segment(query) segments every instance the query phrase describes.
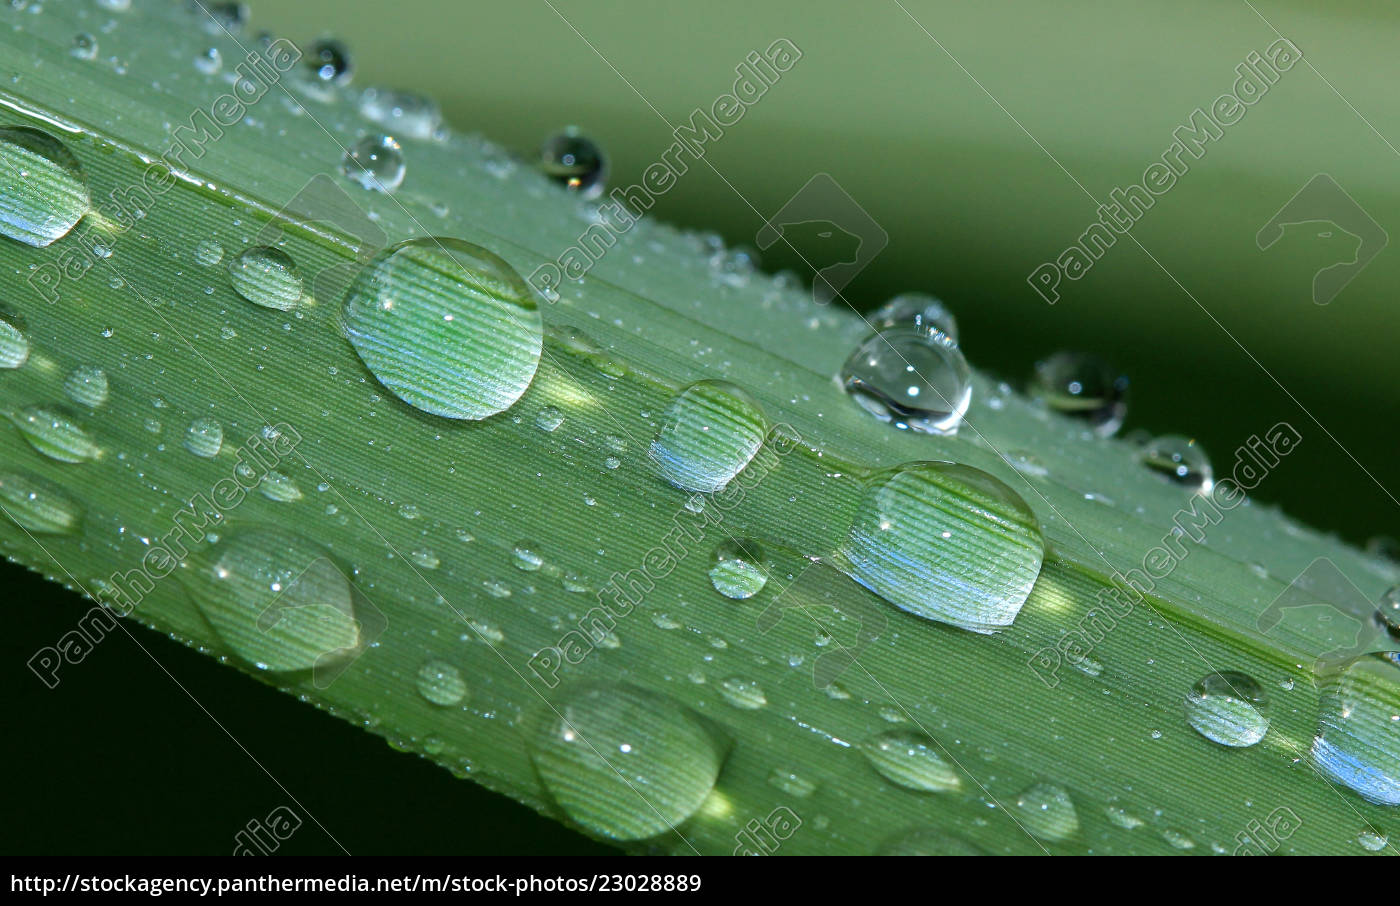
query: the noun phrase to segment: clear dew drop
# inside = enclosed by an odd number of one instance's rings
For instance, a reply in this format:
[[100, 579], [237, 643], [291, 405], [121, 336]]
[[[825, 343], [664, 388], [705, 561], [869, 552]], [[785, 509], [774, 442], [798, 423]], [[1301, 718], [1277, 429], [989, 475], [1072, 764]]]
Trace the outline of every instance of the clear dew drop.
[[198, 264], [205, 267], [217, 266], [222, 259], [224, 251], [220, 243], [207, 239], [199, 241], [195, 248], [195, 259]]
[[945, 435], [956, 433], [970, 402], [972, 393], [971, 371], [959, 347], [945, 336], [909, 327], [884, 330], [868, 338], [847, 360], [840, 375], [841, 382], [854, 401], [879, 420], [915, 432]]
[[544, 560], [537, 551], [537, 545], [527, 540], [522, 540], [515, 543], [512, 552], [512, 558], [515, 566], [520, 570], [529, 572], [538, 571], [543, 566]]
[[1205, 452], [1195, 440], [1179, 435], [1162, 435], [1144, 442], [1138, 453], [1139, 459], [1144, 465], [1177, 484], [1203, 494], [1209, 493], [1214, 485], [1213, 468]]
[[372, 87], [365, 90], [359, 98], [358, 105], [361, 116], [386, 128], [393, 134], [415, 139], [425, 140], [434, 137], [442, 125], [442, 114], [438, 105], [430, 99], [419, 95], [382, 88]]
[[712, 494], [721, 490], [757, 455], [767, 433], [767, 420], [756, 402], [738, 387], [722, 381], [701, 381], [687, 387], [668, 406], [663, 415], [662, 425], [650, 446], [649, 455], [669, 483], [683, 490]]
[[353, 67], [350, 55], [342, 43], [333, 39], [324, 38], [315, 41], [302, 60], [314, 82], [326, 86], [344, 85], [349, 82], [353, 74]]
[[30, 345], [28, 339], [22, 331], [7, 320], [0, 319], [0, 369], [16, 369], [22, 367], [28, 360], [30, 352]]
[[265, 498], [277, 502], [291, 503], [302, 499], [304, 495], [295, 481], [281, 472], [271, 471], [264, 476], [258, 486], [259, 491]]
[[259, 246], [244, 250], [230, 261], [228, 268], [233, 289], [244, 299], [259, 306], [280, 311], [289, 311], [297, 306], [303, 296], [303, 282], [291, 257], [278, 248]]
[[914, 615], [984, 633], [1011, 624], [1025, 602], [1039, 574], [1044, 556], [1044, 540], [1032, 510], [1015, 491], [989, 474], [968, 466], [937, 462], [916, 462], [876, 475], [868, 485], [845, 542], [832, 564], [895, 606]]
[[1328, 777], [1360, 794], [1367, 801], [1385, 805], [1400, 805], [1400, 655], [1386, 651], [1356, 658], [1324, 684], [1318, 732], [1311, 749], [1314, 762]]
[[1364, 849], [1371, 852], [1375, 852], [1382, 851], [1388, 844], [1388, 837], [1369, 829], [1365, 829], [1358, 833], [1357, 838], [1357, 843]]
[[763, 708], [767, 703], [766, 695], [760, 685], [754, 680], [736, 676], [727, 678], [720, 683], [717, 688], [722, 698], [729, 704], [741, 710], [757, 710]]
[[467, 698], [468, 688], [459, 668], [440, 660], [431, 660], [424, 664], [417, 673], [416, 682], [418, 692], [428, 702], [441, 707], [449, 707], [461, 704]]
[[110, 391], [109, 381], [106, 373], [101, 367], [90, 365], [83, 365], [75, 368], [66, 376], [63, 386], [65, 394], [72, 402], [94, 410], [104, 405], [108, 399]]
[[222, 55], [216, 47], [209, 47], [197, 54], [194, 60], [194, 64], [197, 70], [207, 75], [213, 75], [218, 73], [222, 67]]
[[537, 773], [554, 800], [571, 819], [592, 832], [615, 840], [640, 840], [667, 832], [695, 814], [713, 789], [728, 748], [716, 731], [702, 718], [674, 699], [633, 686], [588, 686], [570, 691], [541, 713], [526, 739]]
[[298, 534], [278, 529], [253, 529], [225, 535], [218, 543], [183, 562], [178, 575], [210, 627], [235, 655], [259, 669], [291, 673], [327, 666], [348, 657], [362, 642], [360, 622], [356, 618], [355, 597], [348, 578], [321, 546]]
[[219, 420], [207, 417], [193, 419], [187, 426], [183, 440], [183, 445], [190, 453], [203, 458], [212, 458], [218, 455], [221, 449], [223, 440], [223, 430]]
[[1056, 842], [1067, 840], [1078, 832], [1080, 825], [1076, 808], [1068, 792], [1059, 786], [1046, 783], [1037, 783], [1021, 793], [1013, 804], [1017, 819], [1028, 832], [1041, 840]]
[[402, 185], [406, 172], [406, 162], [399, 142], [391, 136], [380, 134], [365, 137], [346, 150], [342, 165], [342, 173], [365, 189], [391, 193]]
[[79, 463], [95, 460], [101, 455], [101, 449], [88, 431], [60, 409], [44, 405], [33, 405], [11, 414], [10, 418], [27, 442], [39, 453], [58, 462]]
[[1378, 605], [1376, 618], [1389, 634], [1400, 640], [1400, 586], [1396, 586], [1387, 590], [1382, 596]]
[[1036, 364], [1029, 388], [1029, 395], [1055, 411], [1084, 421], [1100, 436], [1112, 436], [1121, 426], [1127, 411], [1128, 379], [1094, 356], [1075, 352], [1062, 351], [1054, 354]]
[[0, 472], [0, 507], [9, 518], [27, 531], [38, 534], [66, 535], [78, 532], [84, 516], [84, 508], [61, 487], [45, 479], [23, 472]]
[[878, 331], [888, 330], [893, 328], [912, 329], [928, 334], [941, 335], [955, 342], [958, 338], [957, 322], [952, 313], [942, 301], [924, 293], [911, 292], [897, 295], [866, 317], [867, 322]]
[[944, 792], [960, 789], [961, 779], [957, 771], [943, 758], [935, 741], [918, 731], [895, 730], [878, 735], [863, 746], [862, 751], [873, 768], [887, 780], [903, 788], [929, 792]]
[[740, 600], [752, 597], [762, 590], [768, 579], [767, 573], [762, 564], [762, 551], [757, 542], [746, 540], [728, 540], [717, 546], [712, 555], [710, 568], [708, 574], [713, 587], [721, 594], [732, 599]]
[[69, 53], [74, 57], [81, 60], [90, 61], [96, 58], [99, 50], [97, 39], [89, 33], [78, 33], [73, 38]]
[[542, 408], [536, 416], [535, 425], [545, 432], [553, 432], [562, 424], [564, 417], [561, 411], [557, 407], [550, 405]]
[[571, 127], [549, 138], [540, 148], [540, 167], [543, 173], [551, 179], [586, 198], [596, 197], [603, 191], [608, 169], [606, 158], [598, 145]]
[[1202, 678], [1192, 687], [1185, 700], [1186, 716], [1192, 727], [1206, 739], [1229, 747], [1246, 747], [1254, 745], [1264, 738], [1269, 727], [1267, 696], [1260, 684], [1248, 675], [1235, 671], [1214, 672]]
[[453, 419], [482, 419], [507, 409], [522, 396], [535, 376], [542, 350], [543, 326], [534, 296], [523, 280], [505, 261], [484, 249], [461, 240], [425, 238], [402, 243], [377, 259], [356, 278], [345, 299], [344, 326], [351, 344], [374, 376], [397, 397], [423, 411]]
[[56, 138], [39, 130], [27, 127], [2, 127], [0, 131], [0, 234], [34, 247], [45, 247], [66, 235], [89, 210], [90, 200], [86, 177], [76, 157]]

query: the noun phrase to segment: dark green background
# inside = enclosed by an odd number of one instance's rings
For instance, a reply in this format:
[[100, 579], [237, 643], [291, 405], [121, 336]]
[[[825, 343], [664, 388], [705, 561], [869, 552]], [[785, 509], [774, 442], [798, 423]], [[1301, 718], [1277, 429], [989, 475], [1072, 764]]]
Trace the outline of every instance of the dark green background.
[[[1037, 357], [1061, 347], [1098, 351], [1132, 375], [1131, 428], [1194, 434], [1225, 468], [1244, 439], [1286, 419], [1305, 441], [1254, 495], [1354, 542], [1397, 530], [1397, 504], [1381, 489], [1400, 486], [1394, 429], [1400, 218], [1400, 111], [1394, 103], [1400, 11], [1377, 4], [1205, 0], [1124, 4], [1052, 2], [905, 4], [947, 52], [892, 2], [685, 3], [555, 2], [470, 3], [308, 1], [254, 9], [253, 25], [304, 42], [329, 32], [353, 49], [357, 84], [386, 84], [433, 94], [453, 124], [527, 152], [559, 125], [578, 123], [610, 153], [614, 183], [631, 183], [673, 140], [661, 116], [680, 122], [730, 88], [744, 55], [785, 36], [805, 55], [706, 155], [717, 172], [697, 166], [656, 205], [655, 216], [751, 245], [757, 227], [816, 172], [829, 172], [889, 232], [890, 244], [845, 292], [861, 308], [908, 288], [941, 294], [960, 318], [964, 348], [975, 365], [1019, 384]], [[252, 760], [258, 760], [352, 852], [461, 853], [598, 852], [606, 849], [380, 741], [142, 629], [140, 638], [179, 685], [120, 633], [48, 692], [25, 669], [25, 659], [69, 630], [83, 603], [15, 568], [4, 569], [8, 606], [24, 615], [5, 639], [11, 710], [12, 805], [2, 849], [31, 852], [225, 852], [239, 827], [288, 801]], [[1097, 197], [1133, 181], [1170, 146], [1172, 131], [1234, 84], [1236, 64], [1278, 39], [1270, 23], [1305, 54], [1132, 230], [1150, 256], [1123, 240], [1052, 308], [1030, 291], [1024, 276], [1073, 241], [1095, 217], [1093, 205], [1065, 170]], [[1329, 306], [1310, 302], [1311, 274], [1327, 261], [1316, 237], [1296, 232], [1266, 253], [1256, 249], [1255, 232], [1316, 172], [1330, 173], [1395, 239]], [[283, 849], [289, 852], [337, 851], [310, 822]], [[181, 685], [249, 749], [249, 757], [185, 695]], [[796, 264], [769, 256], [768, 271]]]

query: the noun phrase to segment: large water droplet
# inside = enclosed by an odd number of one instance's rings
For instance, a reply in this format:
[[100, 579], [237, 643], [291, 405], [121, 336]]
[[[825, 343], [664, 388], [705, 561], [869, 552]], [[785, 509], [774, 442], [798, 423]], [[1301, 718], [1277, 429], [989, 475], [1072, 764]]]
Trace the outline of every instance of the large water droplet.
[[229, 272], [233, 288], [244, 299], [260, 306], [281, 311], [288, 311], [296, 307], [303, 294], [303, 283], [291, 257], [279, 249], [259, 245], [245, 250], [229, 262]]
[[1029, 391], [1031, 396], [1056, 411], [1085, 421], [1100, 435], [1109, 436], [1115, 433], [1123, 422], [1127, 408], [1128, 379], [1110, 368], [1097, 357], [1074, 352], [1058, 352], [1036, 364]]
[[650, 455], [667, 481], [683, 490], [712, 493], [722, 490], [754, 457], [766, 437], [767, 423], [760, 407], [740, 388], [722, 381], [701, 381], [688, 387], [673, 400], [664, 413], [662, 426], [650, 447]]
[[89, 209], [90, 201], [86, 178], [77, 159], [60, 141], [44, 132], [27, 127], [2, 127], [0, 131], [0, 234], [34, 247], [45, 247], [67, 234]]
[[954, 341], [958, 338], [957, 323], [952, 313], [941, 300], [923, 293], [912, 292], [897, 295], [867, 316], [866, 321], [878, 331], [894, 328], [911, 328], [925, 333], [940, 334]]
[[1044, 541], [1032, 510], [1018, 494], [995, 477], [969, 466], [921, 461], [879, 474], [872, 480], [834, 565], [900, 609], [919, 616], [985, 633], [1012, 623], [1031, 591], [1043, 562]]
[[354, 593], [348, 579], [323, 548], [303, 536], [279, 529], [253, 529], [227, 535], [218, 544], [182, 563], [181, 580], [215, 633], [242, 659], [260, 669], [282, 672], [307, 670], [343, 659], [361, 644], [361, 627], [356, 618]]
[[916, 731], [896, 730], [881, 734], [863, 746], [864, 754], [872, 766], [885, 778], [898, 786], [921, 791], [938, 792], [956, 790], [961, 786], [960, 774], [941, 756], [937, 744], [930, 738]]
[[27, 338], [21, 330], [6, 320], [0, 318], [0, 369], [15, 369], [23, 366], [28, 359], [30, 352], [30, 346]]
[[465, 699], [468, 691], [466, 683], [457, 667], [442, 661], [434, 660], [426, 663], [419, 670], [416, 677], [417, 689], [424, 699], [438, 706], [447, 707], [459, 704]]
[[361, 140], [346, 151], [342, 166], [345, 175], [366, 189], [388, 192], [395, 191], [402, 183], [407, 170], [402, 150], [397, 140], [387, 135], [371, 135]]
[[1195, 440], [1179, 435], [1165, 435], [1146, 440], [1139, 452], [1139, 458], [1148, 467], [1176, 483], [1202, 494], [1209, 493], [1213, 487], [1213, 469], [1205, 452]]
[[951, 434], [956, 432], [971, 400], [972, 387], [970, 370], [958, 346], [946, 337], [909, 327], [885, 330], [867, 339], [845, 363], [841, 375], [842, 384], [860, 406], [880, 420], [904, 429], [933, 434]]
[[711, 793], [728, 748], [704, 719], [674, 700], [633, 686], [585, 687], [567, 694], [554, 711], [546, 712], [528, 737], [530, 754], [543, 784], [570, 818], [596, 833], [618, 840], [641, 840], [668, 831], [693, 815]]
[[1236, 671], [1210, 673], [1197, 682], [1186, 697], [1185, 704], [1188, 722], [1204, 737], [1220, 744], [1233, 747], [1249, 747], [1262, 740], [1270, 726], [1267, 716], [1267, 697], [1259, 683], [1247, 675]]
[[1312, 746], [1312, 757], [1319, 768], [1331, 778], [1353, 790], [1369, 801], [1387, 805], [1400, 805], [1400, 656], [1389, 652], [1358, 657], [1324, 686], [1318, 734]]
[[345, 303], [345, 329], [352, 345], [374, 376], [400, 399], [424, 411], [454, 419], [482, 419], [507, 409], [521, 397], [533, 379], [541, 356], [543, 337], [542, 320], [529, 287], [505, 261], [482, 248], [458, 239], [413, 239], [392, 249], [360, 274], [348, 292]]
[[732, 599], [747, 599], [761, 591], [767, 582], [767, 574], [762, 564], [762, 552], [757, 543], [749, 540], [730, 540], [720, 544], [713, 553], [709, 577], [714, 588], [723, 595]]
[[33, 405], [10, 415], [11, 420], [34, 449], [44, 455], [59, 462], [72, 463], [88, 462], [97, 458], [101, 452], [100, 447], [87, 431], [64, 412], [48, 406]]
[[84, 513], [83, 507], [60, 487], [45, 479], [25, 473], [3, 472], [0, 476], [0, 505], [7, 516], [24, 529], [38, 534], [73, 534], [80, 527]]
[[1066, 840], [1075, 834], [1080, 826], [1076, 808], [1068, 792], [1062, 788], [1052, 784], [1040, 783], [1032, 786], [1019, 795], [1014, 804], [1017, 819], [1025, 829], [1034, 836], [1043, 840], [1054, 842]]
[[601, 150], [594, 142], [571, 127], [563, 132], [553, 136], [544, 143], [540, 151], [540, 167], [548, 177], [587, 198], [595, 197], [602, 192], [607, 174], [607, 161]]

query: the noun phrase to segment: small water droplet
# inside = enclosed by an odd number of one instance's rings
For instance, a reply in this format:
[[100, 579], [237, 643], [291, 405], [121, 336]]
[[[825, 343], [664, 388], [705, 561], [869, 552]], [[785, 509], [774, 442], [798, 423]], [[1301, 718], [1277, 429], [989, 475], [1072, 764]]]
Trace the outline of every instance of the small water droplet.
[[1202, 494], [1208, 494], [1213, 488], [1213, 470], [1207, 455], [1195, 440], [1179, 435], [1164, 435], [1147, 440], [1137, 454], [1143, 464], [1174, 482]]
[[223, 430], [219, 420], [207, 417], [201, 417], [193, 420], [187, 427], [183, 442], [184, 447], [193, 454], [205, 458], [212, 458], [218, 455], [222, 446]]
[[922, 733], [908, 730], [894, 730], [879, 735], [862, 747], [865, 756], [875, 770], [892, 783], [905, 788], [931, 792], [953, 791], [961, 787], [961, 780], [957, 772], [943, 757], [936, 742]]
[[955, 342], [958, 338], [957, 324], [954, 316], [941, 300], [923, 293], [911, 292], [897, 295], [867, 316], [867, 321], [877, 332], [894, 328], [911, 328], [925, 333], [940, 334]]
[[1367, 851], [1376, 852], [1383, 850], [1388, 844], [1388, 837], [1369, 829], [1365, 829], [1358, 833], [1357, 837], [1357, 841], [1360, 846]]
[[537, 414], [535, 421], [537, 427], [546, 432], [553, 432], [563, 423], [563, 413], [555, 406], [544, 406]]
[[1400, 586], [1396, 586], [1387, 590], [1381, 597], [1377, 611], [1377, 618], [1386, 631], [1396, 638], [1400, 640]]
[[70, 50], [70, 54], [77, 59], [89, 61], [95, 59], [98, 53], [98, 43], [96, 38], [88, 33], [79, 33], [74, 36]]
[[259, 306], [287, 312], [296, 307], [303, 295], [303, 283], [291, 257], [279, 249], [263, 246], [246, 249], [229, 262], [229, 270], [232, 286], [239, 296]]
[[1267, 698], [1261, 685], [1248, 675], [1235, 671], [1210, 673], [1197, 682], [1186, 697], [1185, 704], [1188, 721], [1203, 737], [1226, 746], [1248, 748], [1263, 739], [1269, 727]]
[[202, 266], [209, 267], [217, 265], [223, 258], [223, 247], [215, 240], [202, 240], [195, 247], [195, 261]]
[[1051, 842], [1063, 841], [1073, 836], [1079, 829], [1079, 821], [1076, 808], [1068, 792], [1059, 786], [1045, 783], [1037, 783], [1018, 796], [1014, 803], [1016, 817], [1026, 830], [1036, 837]]
[[422, 569], [434, 570], [439, 568], [441, 564], [441, 560], [433, 551], [426, 549], [418, 549], [410, 552], [410, 560]]
[[58, 485], [37, 476], [18, 472], [2, 472], [0, 476], [0, 506], [8, 517], [24, 529], [37, 534], [73, 534], [80, 527], [84, 514], [83, 507]]
[[717, 688], [722, 698], [731, 705], [742, 710], [759, 710], [767, 704], [767, 699], [764, 692], [757, 682], [740, 677], [729, 677], [721, 682]]
[[207, 75], [213, 75], [218, 73], [222, 66], [222, 57], [220, 51], [215, 47], [210, 46], [196, 56], [194, 62], [196, 69]]
[[609, 839], [640, 840], [668, 831], [694, 815], [713, 789], [728, 748], [703, 718], [671, 698], [631, 686], [592, 686], [570, 691], [551, 709], [542, 712], [527, 738], [530, 756], [544, 785], [563, 811], [581, 826]]
[[406, 173], [406, 164], [399, 141], [390, 136], [381, 134], [368, 136], [359, 141], [346, 151], [342, 164], [342, 172], [349, 178], [366, 189], [392, 193], [402, 184]]
[[774, 768], [768, 776], [767, 782], [774, 787], [789, 795], [799, 798], [807, 798], [816, 790], [816, 784], [791, 771]]
[[1080, 353], [1062, 351], [1054, 354], [1036, 364], [1028, 394], [1055, 411], [1086, 421], [1100, 436], [1111, 436], [1120, 428], [1127, 411], [1128, 378], [1115, 371], [1097, 357]]
[[467, 685], [458, 668], [443, 661], [433, 660], [424, 664], [417, 673], [417, 688], [422, 697], [431, 703], [443, 707], [448, 707], [460, 704], [467, 696]]
[[364, 91], [359, 100], [359, 110], [362, 116], [388, 129], [392, 134], [417, 139], [431, 139], [442, 127], [442, 113], [437, 104], [429, 98], [414, 94], [382, 88], [371, 87]]
[[21, 330], [6, 320], [0, 318], [0, 369], [16, 369], [22, 366], [27, 362], [30, 352], [30, 346], [27, 338]]
[[531, 384], [540, 360], [543, 338], [542, 321], [530, 288], [506, 262], [486, 250], [460, 240], [426, 238], [401, 243], [362, 272], [351, 287], [345, 300], [345, 329], [353, 347], [374, 376], [400, 399], [424, 411], [454, 419], [483, 419], [512, 406]]
[[701, 381], [687, 387], [670, 403], [663, 416], [663, 423], [650, 447], [649, 455], [658, 465], [662, 475], [669, 483], [684, 490], [711, 494], [722, 490], [756, 455], [766, 435], [767, 423], [760, 407], [740, 388], [722, 381]]
[[1318, 733], [1312, 747], [1312, 759], [1326, 775], [1372, 802], [1385, 805], [1400, 805], [1400, 657], [1389, 652], [1359, 656], [1324, 684]]
[[600, 148], [592, 141], [571, 127], [547, 140], [540, 149], [540, 167], [547, 177], [586, 198], [594, 198], [602, 192], [607, 175], [607, 161]]
[[867, 339], [844, 364], [840, 380], [855, 402], [882, 422], [917, 432], [944, 435], [955, 434], [970, 403], [972, 391], [971, 370], [958, 346], [945, 336], [908, 327], [884, 330]]
[[725, 597], [738, 600], [750, 598], [760, 592], [767, 582], [767, 574], [762, 564], [762, 551], [756, 542], [749, 540], [732, 540], [721, 543], [713, 552], [709, 577], [714, 588]]
[[537, 553], [536, 545], [529, 541], [521, 540], [514, 545], [512, 553], [513, 561], [517, 568], [529, 572], [537, 571], [543, 566], [543, 558]]
[[303, 498], [303, 493], [293, 479], [280, 472], [273, 471], [267, 473], [262, 479], [259, 485], [259, 491], [265, 498], [278, 502], [294, 502]]
[[45, 247], [66, 235], [89, 210], [90, 200], [86, 177], [76, 157], [59, 140], [44, 132], [28, 127], [2, 127], [0, 131], [0, 234], [34, 247]]
[[44, 455], [59, 462], [76, 463], [92, 461], [100, 455], [101, 449], [89, 433], [62, 410], [42, 405], [35, 405], [24, 408], [10, 416], [11, 420], [34, 449]]
[[354, 72], [350, 56], [343, 44], [333, 39], [324, 38], [316, 41], [305, 55], [303, 61], [315, 82], [325, 85], [343, 85], [349, 82]]

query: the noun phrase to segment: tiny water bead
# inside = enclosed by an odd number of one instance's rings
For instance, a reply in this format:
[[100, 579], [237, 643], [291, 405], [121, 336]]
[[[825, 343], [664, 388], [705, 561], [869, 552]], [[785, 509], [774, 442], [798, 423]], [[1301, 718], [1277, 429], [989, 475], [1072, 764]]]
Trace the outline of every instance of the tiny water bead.
[[88, 33], [79, 33], [74, 36], [70, 50], [70, 54], [77, 59], [89, 61], [95, 59], [98, 53], [98, 43], [95, 37]]
[[649, 455], [658, 466], [663, 478], [679, 489], [702, 493], [713, 493], [723, 490], [756, 455], [767, 433], [767, 420], [756, 402], [740, 388], [723, 381], [701, 381], [689, 386], [672, 401], [664, 413], [662, 425], [650, 447]]
[[0, 369], [16, 369], [21, 367], [27, 362], [30, 352], [30, 344], [24, 333], [18, 328], [6, 320], [0, 318]]
[[914, 731], [896, 730], [879, 735], [862, 747], [864, 754], [874, 769], [886, 779], [900, 787], [927, 792], [943, 792], [957, 790], [961, 785], [961, 779], [957, 771], [942, 757], [936, 742], [923, 734]]
[[42, 131], [27, 127], [2, 127], [0, 131], [0, 234], [34, 247], [45, 247], [66, 235], [89, 210], [90, 200], [86, 177], [76, 157], [57, 139]]
[[1068, 792], [1059, 786], [1039, 782], [1021, 793], [1013, 803], [1016, 819], [1033, 836], [1049, 842], [1060, 842], [1068, 839], [1078, 832], [1080, 825], [1076, 808]]
[[353, 74], [352, 62], [348, 51], [339, 41], [324, 38], [315, 41], [307, 53], [303, 61], [315, 81], [325, 85], [342, 85], [349, 82]]
[[467, 696], [467, 685], [458, 667], [439, 660], [433, 660], [424, 664], [418, 671], [416, 680], [417, 690], [424, 699], [433, 704], [442, 707], [448, 707], [460, 704]]
[[453, 419], [481, 420], [509, 408], [522, 396], [534, 378], [542, 352], [544, 327], [533, 294], [522, 278], [505, 261], [481, 247], [456, 239], [425, 238], [406, 241], [380, 256], [355, 279], [344, 301], [344, 326], [351, 345], [376, 379], [403, 401], [423, 411]]
[[563, 811], [579, 825], [605, 837], [618, 840], [641, 840], [669, 831], [692, 816], [711, 793], [727, 753], [727, 744], [705, 720], [674, 699], [632, 686], [587, 686], [569, 692], [550, 709], [543, 711], [527, 738], [530, 755], [542, 782]]
[[1377, 611], [1377, 619], [1386, 630], [1393, 636], [1400, 640], [1400, 585], [1389, 589], [1382, 596]]
[[303, 536], [280, 529], [250, 529], [224, 536], [217, 544], [181, 563], [180, 579], [211, 628], [236, 656], [260, 669], [278, 672], [302, 671], [325, 665], [349, 654], [361, 643], [360, 623], [356, 619], [354, 595], [348, 579], [323, 548]]
[[204, 458], [213, 458], [219, 454], [224, 436], [222, 426], [218, 420], [206, 417], [195, 418], [187, 427], [183, 441], [184, 448], [196, 456]]
[[915, 462], [878, 474], [869, 482], [847, 537], [833, 564], [847, 575], [902, 610], [924, 618], [986, 633], [1011, 624], [1024, 604], [1040, 572], [1044, 554], [1044, 540], [1032, 510], [1017, 493], [994, 476], [969, 466], [938, 462]]
[[303, 282], [290, 256], [279, 249], [265, 246], [247, 248], [230, 261], [228, 268], [233, 288], [242, 298], [259, 306], [280, 311], [289, 311], [297, 306], [303, 295]]
[[1315, 763], [1328, 777], [1356, 792], [1368, 801], [1384, 805], [1400, 805], [1400, 661], [1393, 652], [1364, 655], [1353, 660], [1324, 686], [1318, 732], [1312, 747], [1312, 756]]
[[594, 198], [602, 192], [608, 169], [606, 159], [598, 145], [572, 127], [549, 138], [542, 146], [540, 152], [540, 166], [545, 175], [569, 189], [578, 192], [585, 198]]
[[1248, 675], [1235, 671], [1210, 673], [1193, 686], [1185, 700], [1186, 715], [1192, 727], [1206, 739], [1231, 747], [1250, 747], [1263, 739], [1269, 727], [1267, 696], [1258, 682]]
[[732, 599], [741, 600], [749, 598], [759, 593], [767, 583], [767, 574], [762, 565], [762, 551], [756, 542], [748, 540], [732, 540], [721, 543], [713, 552], [711, 566], [708, 573], [712, 585], [720, 594]]
[[958, 331], [955, 317], [942, 301], [930, 295], [912, 292], [897, 295], [867, 316], [866, 320], [878, 331], [894, 328], [911, 328], [929, 334], [940, 334], [956, 342], [958, 338]]
[[1139, 459], [1143, 464], [1177, 484], [1203, 494], [1209, 493], [1214, 486], [1213, 469], [1205, 452], [1195, 440], [1179, 435], [1162, 435], [1144, 442], [1138, 453]]
[[38, 534], [66, 535], [75, 533], [81, 525], [84, 514], [84, 508], [61, 487], [43, 478], [22, 472], [0, 472], [0, 507], [9, 518], [25, 530]]
[[11, 420], [28, 443], [39, 453], [58, 462], [77, 463], [92, 461], [99, 457], [101, 449], [89, 432], [61, 410], [42, 405], [36, 405], [24, 408], [10, 415]]
[[954, 342], [945, 336], [907, 327], [884, 330], [867, 339], [846, 362], [841, 372], [841, 383], [860, 406], [881, 421], [902, 429], [931, 434], [948, 435], [956, 432], [969, 405], [972, 393], [971, 371], [962, 353]]
[[366, 137], [357, 142], [346, 151], [342, 164], [342, 171], [346, 176], [366, 189], [392, 193], [402, 184], [406, 173], [406, 164], [399, 142], [391, 136], [380, 134]]
[[1111, 436], [1120, 428], [1127, 411], [1128, 379], [1094, 356], [1062, 350], [1036, 363], [1029, 390], [1030, 395], [1055, 411], [1086, 421], [1100, 436]]

